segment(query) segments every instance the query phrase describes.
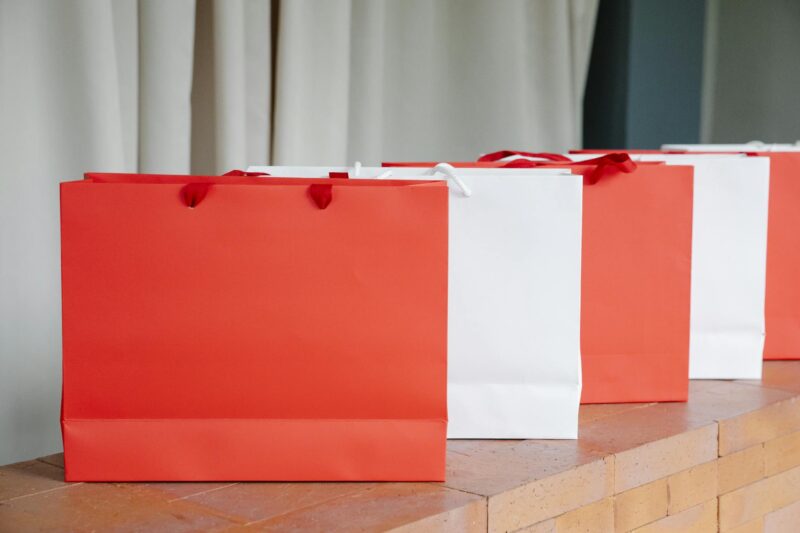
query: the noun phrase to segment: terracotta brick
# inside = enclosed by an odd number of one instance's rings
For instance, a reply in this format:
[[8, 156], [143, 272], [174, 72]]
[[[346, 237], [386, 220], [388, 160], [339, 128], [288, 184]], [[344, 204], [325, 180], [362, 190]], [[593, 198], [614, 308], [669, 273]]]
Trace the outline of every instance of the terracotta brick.
[[764, 477], [764, 449], [763, 445], [759, 444], [743, 450], [718, 459], [718, 488], [719, 494], [724, 494], [749, 484], [756, 482]]
[[[685, 403], [677, 402], [653, 404], [624, 411], [580, 424], [579, 441], [584, 448], [618, 454], [705, 428], [716, 432], [717, 421], [735, 418], [795, 396], [790, 392], [728, 381], [696, 380], [690, 383], [689, 401]], [[679, 467], [678, 471], [715, 459], [718, 454], [716, 448], [713, 454], [707, 455], [694, 462], [688, 461]], [[669, 471], [662, 474], [637, 480], [635, 484], [643, 484], [676, 472]], [[623, 481], [617, 488], [618, 493], [634, 487]], [[628, 463], [635, 471], [641, 462], [634, 460]], [[620, 466], [624, 469], [626, 461], [620, 460]], [[715, 437], [704, 442], [709, 445]], [[710, 447], [701, 449], [707, 451]], [[692, 447], [685, 448], [694, 451]]]
[[201, 494], [208, 493], [226, 488], [235, 485], [235, 483], [205, 482], [156, 482], [144, 484], [162, 494], [166, 501], [171, 501]]
[[577, 509], [569, 512], [555, 519], [556, 533], [607, 533], [613, 530], [614, 526], [614, 509], [613, 498], [609, 497], [597, 502]]
[[669, 499], [668, 514], [676, 514], [717, 497], [718, 491], [717, 477], [718, 479], [717, 461], [715, 460], [694, 467], [669, 477], [667, 482]]
[[624, 403], [622, 404], [586, 404], [580, 406], [579, 415], [579, 423], [584, 424], [610, 416], [617, 415], [624, 412], [653, 405], [652, 403]]
[[546, 521], [535, 524], [521, 529], [514, 533], [556, 533], [556, 524], [555, 519], [551, 519]]
[[577, 467], [603, 459], [607, 454], [600, 450], [590, 448], [579, 440], [451, 440], [447, 444], [447, 462], [446, 481], [441, 485], [451, 488], [485, 496], [494, 496], [549, 476], [573, 470]]
[[163, 499], [163, 495], [142, 484], [81, 483], [70, 486], [62, 490], [54, 490], [11, 501], [0, 506], [0, 525], [14, 524], [10, 531], [144, 531], [150, 532], [167, 531], [197, 531], [218, 530], [235, 525], [235, 520], [184, 500], [168, 503]]
[[691, 380], [690, 385], [690, 392], [689, 401], [686, 405], [692, 418], [715, 421], [726, 420], [751, 413], [795, 396], [797, 394], [790, 391], [766, 388], [759, 385], [755, 386], [731, 381], [701, 380]]
[[615, 529], [618, 533], [627, 532], [666, 516], [668, 509], [668, 492], [666, 479], [661, 479], [615, 495]]
[[485, 498], [431, 484], [419, 483], [384, 483], [368, 489], [334, 498], [305, 508], [299, 508], [291, 512], [279, 515], [248, 525], [252, 529], [271, 531], [323, 531], [332, 533], [350, 531], [401, 531], [405, 533], [420, 531], [465, 532], [485, 532], [487, 527], [486, 504]]
[[[579, 444], [594, 450], [601, 450], [607, 454], [614, 454], [633, 449], [645, 444], [672, 437], [704, 426], [717, 425], [712, 416], [698, 418], [707, 419], [707, 421], [687, 416], [687, 404], [674, 402], [644, 405], [638, 408], [630, 409], [581, 424], [579, 428]], [[754, 387], [743, 387], [750, 390]]]
[[764, 525], [763, 516], [756, 519], [734, 528], [729, 530], [726, 530], [725, 533], [763, 533], [764, 529], [763, 530]]
[[485, 533], [487, 526], [487, 510], [485, 502], [479, 501], [474, 501], [464, 506], [433, 515], [405, 525], [392, 529], [392, 533], [428, 533], [432, 532], [449, 533]]
[[568, 471], [537, 480], [517, 488], [489, 498], [489, 532], [513, 531], [548, 519], [600, 500], [612, 494], [613, 484], [613, 456], [608, 458], [583, 465]]
[[790, 391], [800, 393], [800, 366], [794, 361], [764, 361], [762, 369], [762, 379], [759, 381], [752, 381], [746, 382], [757, 386]]
[[0, 502], [47, 491], [67, 487], [72, 485], [64, 482], [64, 470], [53, 465], [37, 460], [33, 460], [0, 467]]
[[772, 509], [769, 490], [771, 479], [763, 479], [757, 482], [723, 495], [719, 497], [719, 513], [720, 531], [726, 531], [747, 523], [764, 515]]
[[717, 500], [713, 499], [700, 505], [691, 508], [674, 515], [669, 516], [635, 530], [635, 533], [674, 533], [678, 532], [685, 533], [708, 533], [717, 531]]
[[719, 455], [723, 456], [800, 430], [800, 397], [793, 397], [772, 404], [761, 409], [719, 422]]
[[633, 449], [616, 454], [615, 459], [615, 492], [622, 492], [704, 463], [715, 460], [717, 456], [717, 425], [711, 425], [646, 444]]
[[719, 501], [719, 512], [720, 530], [725, 531], [740, 526], [800, 499], [800, 466], [765, 479], [720, 496]]
[[763, 524], [763, 529], [764, 533], [796, 533], [800, 528], [800, 501], [798, 501], [769, 513], [764, 517]]
[[259, 521], [303, 508], [309, 508], [326, 501], [342, 496], [374, 488], [377, 484], [369, 483], [279, 483], [240, 483], [216, 490], [209, 490], [185, 497], [187, 500], [232, 517], [244, 523]]
[[764, 443], [765, 467], [765, 475], [770, 476], [800, 465], [800, 432], [795, 432]]
[[800, 500], [800, 467], [796, 467], [766, 479], [770, 481], [769, 485], [769, 489], [771, 505], [770, 512], [791, 504]]

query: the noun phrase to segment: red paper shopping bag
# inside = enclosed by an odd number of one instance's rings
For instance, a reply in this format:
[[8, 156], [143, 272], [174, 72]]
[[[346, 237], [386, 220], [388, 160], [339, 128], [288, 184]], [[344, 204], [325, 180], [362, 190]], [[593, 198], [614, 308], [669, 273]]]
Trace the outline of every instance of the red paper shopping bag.
[[767, 270], [765, 304], [766, 333], [763, 359], [800, 359], [800, 152], [762, 152], [757, 155], [770, 157], [770, 184], [767, 247]]
[[67, 481], [206, 480], [443, 480], [446, 426], [447, 189], [445, 183], [420, 181], [299, 179], [89, 174], [85, 180], [61, 185], [63, 312], [63, 390], [62, 423]]
[[[693, 179], [693, 167], [639, 164], [629, 172], [614, 171], [612, 166], [594, 183], [584, 187], [581, 337], [583, 380], [582, 403], [685, 401], [688, 396]], [[588, 176], [596, 171], [590, 167], [583, 167]]]

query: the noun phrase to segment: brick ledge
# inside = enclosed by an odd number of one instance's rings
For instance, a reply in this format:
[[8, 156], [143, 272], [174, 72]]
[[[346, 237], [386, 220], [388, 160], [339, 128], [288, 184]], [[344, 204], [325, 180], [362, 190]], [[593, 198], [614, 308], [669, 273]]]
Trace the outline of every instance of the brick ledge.
[[692, 381], [688, 403], [600, 405], [582, 406], [579, 441], [449, 441], [446, 482], [440, 483], [229, 483], [64, 484], [61, 454], [0, 467], [0, 529], [149, 529], [179, 527], [208, 530], [247, 529], [346, 529], [422, 531], [524, 531], [539, 533], [630, 531], [765, 531], [800, 522], [800, 361], [765, 361], [763, 381]]

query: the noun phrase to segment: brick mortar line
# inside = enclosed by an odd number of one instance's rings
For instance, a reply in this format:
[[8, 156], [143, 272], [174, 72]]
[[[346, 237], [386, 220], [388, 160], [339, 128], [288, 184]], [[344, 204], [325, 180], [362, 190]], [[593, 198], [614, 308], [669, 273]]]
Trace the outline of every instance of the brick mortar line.
[[443, 488], [471, 495], [480, 497], [486, 499], [488, 503], [489, 496], [482, 494], [473, 492], [463, 489], [448, 486], [443, 483], [447, 482], [423, 482], [426, 484]]
[[[348, 494], [342, 494], [316, 502], [312, 504], [269, 517], [249, 522], [234, 514], [215, 512], [215, 510], [204, 505], [200, 502], [192, 501], [193, 497], [229, 488], [242, 483], [236, 482], [179, 497], [165, 500], [168, 505], [178, 501], [187, 501], [209, 511], [218, 516], [246, 526], [254, 524], [305, 509], [340, 498], [346, 497], [358, 492], [358, 489]], [[448, 512], [465, 508], [476, 502], [481, 502], [487, 512], [487, 529], [488, 527], [488, 496], [453, 487], [449, 487], [439, 482], [424, 482], [424, 484], [458, 492], [472, 496], [476, 496], [480, 499], [453, 508], [443, 512]], [[0, 502], [4, 504], [21, 499], [37, 496], [59, 490], [63, 490], [75, 486], [85, 484], [84, 482], [74, 482], [63, 486], [14, 497]], [[46, 461], [41, 458], [36, 458], [35, 461], [63, 470], [62, 466]], [[435, 513], [401, 525], [409, 525], [428, 518], [436, 516], [443, 513]], [[370, 487], [363, 490], [368, 491], [374, 490], [375, 487]], [[136, 484], [145, 485], [148, 483], [142, 482]]]
[[[252, 521], [245, 521], [244, 518], [237, 515], [221, 512], [217, 512], [212, 508], [210, 508], [199, 502], [188, 500], [188, 498], [199, 495], [220, 490], [242, 484], [240, 483], [234, 483], [221, 487], [217, 487], [180, 498], [176, 498], [168, 501], [170, 503], [177, 501], [186, 500], [205, 509], [217, 515], [230, 520], [243, 526], [249, 526], [315, 507], [322, 504], [338, 499], [350, 497], [359, 492], [358, 489], [345, 494], [341, 494], [320, 500], [311, 504], [286, 511], [275, 515]], [[425, 482], [425, 484], [459, 492], [479, 497], [480, 499], [439, 512], [427, 515], [418, 519], [401, 524], [396, 527], [401, 527], [413, 524], [420, 521], [446, 513], [465, 508], [474, 503], [482, 501], [487, 511], [487, 529], [488, 527], [488, 497], [462, 490], [438, 485], [434, 482]], [[370, 487], [363, 490], [367, 492], [375, 490], [378, 487]]]
[[4, 500], [0, 500], [0, 504], [4, 504], [3, 505], [23, 499], [38, 496], [56, 491], [68, 489], [72, 487], [85, 484], [83, 482], [77, 482], [73, 483], [70, 483], [66, 485], [52, 488], [28, 494], [21, 495]]
[[[342, 498], [347, 498], [357, 493], [359, 491], [355, 490], [354, 491], [346, 494], [341, 494], [315, 502], [305, 506], [300, 507], [268, 517], [260, 519], [242, 523], [243, 526], [249, 526], [277, 518], [308, 509], [312, 508], [318, 505]], [[369, 487], [363, 492], [368, 492], [372, 491], [377, 487]]]
[[[481, 504], [484, 506], [486, 519], [486, 533], [489, 531], [489, 496], [472, 492], [462, 489], [450, 487], [443, 484], [447, 482], [426, 482], [425, 484], [443, 488], [470, 495], [479, 497]], [[402, 525], [403, 526], [410, 525], [425, 519], [442, 514], [443, 513], [436, 513]], [[459, 509], [465, 508], [475, 502], [469, 502], [444, 512], [448, 512]], [[395, 529], [402, 526], [398, 526], [391, 529]]]
[[713, 501], [717, 502], [716, 509], [717, 507], [717, 530], [718, 532], [719, 526], [719, 497], [717, 497], [707, 500], [683, 510], [678, 513], [672, 514], [668, 514], [664, 516], [652, 521], [642, 525], [638, 526], [633, 530], [628, 531], [627, 533], [642, 528], [655, 524], [663, 520], [686, 513], [690, 511], [698, 508], [704, 506]]
[[[610, 498], [613, 501], [617, 494], [616, 489], [616, 468], [614, 463], [610, 470], [610, 474], [611, 492], [589, 502], [551, 516], [545, 518], [536, 522], [525, 525], [513, 531], [512, 533], [522, 531], [531, 526], [540, 524], [550, 520], [555, 520], [563, 516], [589, 506]], [[493, 496], [498, 496], [524, 487], [530, 484], [540, 482], [563, 474], [576, 469], [586, 467], [596, 462], [605, 462], [612, 457], [612, 462], [616, 463], [616, 453], [610, 453], [591, 461], [573, 467], [569, 469], [540, 478], [528, 481], [527, 483], [513, 487]], [[487, 533], [490, 519], [488, 506], [490, 497], [487, 497]]]
[[[647, 402], [643, 403], [639, 403], [635, 404], [628, 409], [617, 412], [611, 413], [606, 414], [585, 422], [585, 425], [590, 425], [608, 418], [621, 415], [625, 413], [629, 413], [636, 410], [652, 406], [658, 404], [658, 402]], [[587, 405], [601, 405], [599, 404], [584, 404]], [[614, 404], [604, 404], [607, 405], [616, 405]]]
[[201, 495], [220, 490], [234, 486], [241, 483], [235, 482], [227, 484], [223, 484], [222, 486], [212, 488], [194, 493], [176, 498], [168, 499], [167, 502], [170, 503], [181, 500], [187, 500], [190, 498]]
[[[406, 527], [414, 525], [426, 520], [466, 508], [475, 503], [479, 503], [477, 500], [460, 506], [437, 513], [428, 515], [390, 528], [385, 532], [390, 533]], [[480, 498], [486, 501], [483, 502], [486, 510], [486, 533], [489, 532], [488, 500], [489, 499], [485, 497]], [[459, 492], [465, 492], [464, 490]]]
[[[766, 389], [788, 393], [794, 395], [791, 397], [800, 397], [800, 393], [796, 390], [787, 388], [782, 388], [778, 386], [772, 385], [767, 385], [762, 383], [761, 381], [753, 382], [753, 380], [733, 380], [732, 382], [739, 385], [743, 385], [753, 387], [757, 387], [762, 389]], [[783, 401], [791, 398], [785, 398], [782, 400], [777, 401]]]

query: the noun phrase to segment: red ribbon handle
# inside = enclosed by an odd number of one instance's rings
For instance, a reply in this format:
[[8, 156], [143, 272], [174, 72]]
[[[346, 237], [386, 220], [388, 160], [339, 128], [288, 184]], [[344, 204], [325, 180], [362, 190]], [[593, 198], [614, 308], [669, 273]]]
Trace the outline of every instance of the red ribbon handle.
[[258, 172], [242, 171], [244, 170], [235, 169], [227, 172], [222, 175], [225, 176], [240, 176], [238, 177], [244, 176], [248, 177], [265, 176], [270, 176], [268, 173]]
[[181, 200], [187, 207], [194, 208], [205, 198], [212, 184], [209, 182], [200, 182], [196, 183], [188, 183], [181, 188], [179, 193]]
[[567, 157], [560, 154], [552, 153], [535, 153], [520, 151], [506, 150], [502, 150], [482, 155], [482, 156], [478, 158], [478, 162], [491, 162], [498, 161], [507, 157], [516, 155], [526, 157], [553, 161], [570, 162], [571, 160]]
[[637, 168], [637, 164], [630, 158], [629, 154], [620, 152], [607, 154], [596, 158], [575, 163], [582, 165], [594, 165], [594, 168], [587, 174], [585, 174], [585, 182], [590, 185], [594, 185], [610, 172], [614, 172], [631, 173]]
[[531, 168], [543, 166], [548, 164], [557, 163], [564, 163], [561, 161], [535, 161], [528, 159], [523, 158], [519, 158], [508, 161], [502, 164], [500, 168]]
[[[197, 182], [184, 185], [180, 190], [180, 196], [181, 200], [187, 207], [194, 208], [200, 204], [207, 195], [213, 183], [209, 182]], [[308, 193], [311, 198], [319, 209], [326, 209], [333, 199], [333, 184], [311, 184], [308, 189]], [[269, 174], [258, 172], [250, 172], [239, 170], [232, 170], [222, 175], [241, 177], [269, 176]], [[349, 178], [348, 173], [334, 172], [330, 172], [329, 177], [335, 179], [345, 179]]]
[[[584, 173], [585, 183], [589, 185], [594, 185], [604, 177], [613, 172], [617, 172], [628, 173], [632, 172], [637, 168], [637, 164], [631, 159], [627, 153], [616, 152], [618, 153], [611, 153], [591, 159], [582, 161], [576, 161], [568, 160], [570, 165], [579, 166], [593, 166], [593, 168]], [[528, 168], [548, 166], [564, 166], [563, 161], [533, 161], [525, 159], [516, 159], [510, 161], [502, 166], [502, 168]]]
[[[326, 209], [333, 199], [333, 184], [311, 184], [308, 189], [308, 193], [319, 209]], [[329, 172], [329, 178], [334, 179], [348, 179], [349, 177], [348, 173], [344, 172]]]
[[[198, 182], [196, 183], [188, 183], [181, 188], [179, 193], [181, 201], [188, 207], [193, 208], [197, 207], [207, 195], [213, 183], [209, 182]], [[223, 174], [223, 176], [228, 176], [239, 177], [246, 176], [250, 177], [255, 176], [269, 176], [269, 174], [258, 172], [251, 172], [235, 169]]]

